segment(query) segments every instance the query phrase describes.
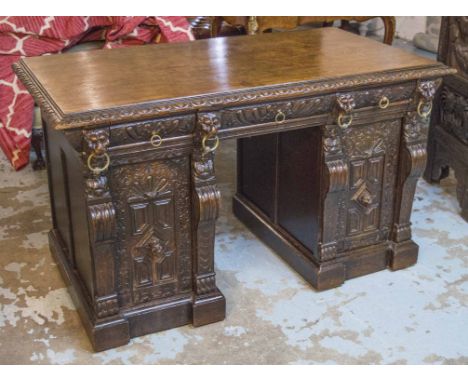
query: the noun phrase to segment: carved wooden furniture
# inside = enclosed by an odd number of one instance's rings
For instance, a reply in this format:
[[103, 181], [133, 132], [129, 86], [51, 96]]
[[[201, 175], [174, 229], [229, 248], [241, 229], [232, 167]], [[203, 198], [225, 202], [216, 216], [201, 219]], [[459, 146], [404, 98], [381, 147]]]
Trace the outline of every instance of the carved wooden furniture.
[[429, 182], [438, 182], [449, 175], [449, 166], [454, 170], [457, 181], [457, 195], [461, 208], [461, 216], [468, 222], [468, 16], [458, 16], [456, 17], [443, 17], [442, 21], [438, 55], [438, 60], [457, 69], [458, 73], [452, 76], [446, 77], [436, 99], [429, 135], [428, 150], [428, 160], [424, 178]]
[[379, 17], [383, 22], [385, 30], [383, 42], [391, 46], [394, 37], [396, 24], [395, 17], [391, 16], [218, 16], [213, 19], [212, 34], [217, 36], [223, 20], [234, 26], [243, 26], [248, 34], [256, 34], [276, 28], [283, 29], [290, 29], [295, 28], [301, 25], [312, 23], [320, 23], [324, 26], [331, 26], [334, 21], [341, 21], [343, 27], [350, 21], [362, 22], [367, 21], [373, 18]]
[[[415, 183], [424, 165], [427, 120], [421, 116], [431, 102], [438, 77], [454, 72], [445, 65], [333, 28], [306, 31], [202, 40], [196, 42], [26, 58], [15, 65], [15, 71], [41, 107], [45, 127], [53, 226], [49, 236], [50, 246], [75, 301], [96, 351], [124, 344], [132, 337], [189, 323], [198, 326], [221, 320], [225, 317], [225, 299], [216, 286], [214, 267], [215, 222], [218, 216], [220, 196], [214, 172], [214, 153], [221, 139], [262, 136], [268, 142], [257, 156], [248, 139], [241, 142], [240, 190], [236, 200], [236, 214], [247, 223], [255, 222], [256, 232], [271, 229], [272, 235], [283, 240], [279, 251], [302, 274], [320, 289], [338, 285], [345, 278], [381, 269], [388, 263], [395, 270], [416, 262], [417, 245], [411, 241], [410, 214]], [[297, 178], [301, 168], [307, 173], [302, 184]], [[276, 223], [284, 225], [290, 234], [282, 234]], [[290, 197], [280, 185], [289, 182]], [[254, 174], [265, 166], [266, 174]]]

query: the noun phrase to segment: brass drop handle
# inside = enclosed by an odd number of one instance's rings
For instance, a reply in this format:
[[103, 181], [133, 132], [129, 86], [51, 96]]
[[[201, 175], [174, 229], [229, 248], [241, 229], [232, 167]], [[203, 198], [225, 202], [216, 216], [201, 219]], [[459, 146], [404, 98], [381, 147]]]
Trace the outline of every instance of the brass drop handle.
[[[220, 141], [218, 136], [216, 134], [214, 137], [209, 135], [205, 135], [202, 139], [202, 146], [203, 154], [207, 154], [213, 152], [218, 148]], [[210, 140], [214, 140], [214, 144], [211, 146], [207, 145], [207, 142]]]
[[88, 157], [87, 161], [87, 165], [90, 171], [97, 175], [106, 170], [107, 170], [110, 164], [110, 158], [108, 154], [106, 153], [99, 155], [99, 157], [104, 156], [105, 160], [106, 160], [105, 164], [101, 167], [93, 167], [92, 164], [93, 158], [97, 157], [96, 156], [96, 153], [92, 152]]
[[[428, 102], [426, 103], [422, 98], [419, 102], [417, 109], [417, 112], [420, 117], [425, 119], [431, 114], [432, 108], [432, 102]], [[424, 106], [425, 108], [427, 104], [427, 108], [428, 109], [424, 110]]]
[[337, 122], [340, 128], [346, 128], [350, 126], [353, 120], [353, 118], [351, 114], [347, 114], [343, 112], [340, 112], [338, 118]]
[[281, 123], [285, 121], [286, 119], [286, 117], [284, 113], [280, 110], [279, 110], [276, 115], [275, 118], [275, 122], [277, 123]]
[[379, 107], [382, 109], [386, 109], [389, 106], [390, 102], [389, 98], [385, 96], [384, 96], [380, 99], [379, 103]]
[[162, 143], [162, 138], [159, 134], [155, 133], [154, 133], [151, 135], [150, 142], [153, 147], [159, 147]]

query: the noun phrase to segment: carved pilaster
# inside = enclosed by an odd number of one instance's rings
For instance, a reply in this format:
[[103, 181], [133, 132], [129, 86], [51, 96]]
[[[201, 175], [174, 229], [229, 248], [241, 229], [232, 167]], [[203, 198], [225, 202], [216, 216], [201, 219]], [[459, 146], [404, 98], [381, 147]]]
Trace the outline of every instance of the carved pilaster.
[[324, 168], [325, 194], [323, 195], [322, 214], [322, 236], [317, 249], [317, 255], [320, 261], [328, 261], [333, 259], [337, 256], [338, 244], [338, 237], [340, 233], [340, 222], [344, 222], [344, 217], [340, 216], [341, 211], [345, 210], [342, 207], [345, 202], [348, 176], [348, 164], [343, 151], [342, 140], [342, 128], [338, 126], [338, 120], [346, 119], [345, 123], [352, 121], [352, 112], [355, 106], [354, 98], [350, 95], [338, 95], [336, 106], [328, 125], [323, 128], [323, 137], [322, 141], [324, 157]]
[[116, 224], [115, 209], [109, 191], [107, 174], [109, 162], [107, 151], [109, 144], [109, 129], [97, 129], [95, 130], [83, 131], [83, 159], [85, 166], [86, 188], [90, 242], [94, 268], [94, 280], [93, 305], [97, 317], [102, 318], [118, 313], [119, 307], [116, 291], [114, 246]]
[[424, 170], [426, 162], [426, 149], [430, 116], [430, 112], [432, 108], [432, 102], [441, 80], [436, 81], [422, 81], [418, 82], [417, 89], [418, 96], [415, 101], [417, 105], [416, 110], [408, 111], [403, 121], [403, 135], [401, 140], [399, 160], [399, 172], [397, 184], [394, 224], [391, 238], [396, 243], [402, 242], [411, 239], [411, 224], [410, 219], [416, 185], [419, 178]]
[[215, 222], [219, 215], [220, 194], [216, 184], [216, 180], [214, 170], [214, 150], [215, 146], [211, 145], [208, 141], [218, 142], [216, 133], [220, 126], [220, 121], [219, 116], [215, 113], [204, 113], [198, 115], [197, 127], [194, 136], [194, 149], [192, 157], [192, 177], [193, 187], [195, 191], [194, 197], [194, 280], [196, 295], [208, 294], [216, 291], [214, 267], [214, 256]]

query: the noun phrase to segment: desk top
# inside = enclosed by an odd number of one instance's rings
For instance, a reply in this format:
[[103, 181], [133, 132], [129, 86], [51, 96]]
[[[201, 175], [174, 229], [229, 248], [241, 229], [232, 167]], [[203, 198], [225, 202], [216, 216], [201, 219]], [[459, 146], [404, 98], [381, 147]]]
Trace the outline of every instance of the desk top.
[[312, 30], [210, 39], [184, 43], [140, 46], [122, 49], [92, 51], [27, 58], [14, 65], [14, 69], [42, 109], [47, 121], [56, 129], [97, 126], [216, 107], [266, 101], [328, 92], [365, 85], [381, 84], [423, 78], [443, 76], [455, 72], [442, 64], [335, 28], [321, 28]]

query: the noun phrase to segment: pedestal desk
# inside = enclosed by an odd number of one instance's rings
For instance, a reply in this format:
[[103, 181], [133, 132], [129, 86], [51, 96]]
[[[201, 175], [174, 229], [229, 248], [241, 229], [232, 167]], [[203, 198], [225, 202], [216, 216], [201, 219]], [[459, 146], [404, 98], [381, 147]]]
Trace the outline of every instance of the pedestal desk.
[[214, 267], [215, 222], [218, 216], [220, 198], [214, 171], [214, 154], [221, 139], [241, 138], [239, 145], [239, 183], [235, 206], [236, 215], [278, 251], [299, 272], [318, 289], [334, 288], [346, 279], [385, 268], [399, 269], [416, 263], [418, 247], [411, 239], [410, 216], [415, 185], [425, 163], [428, 113], [440, 77], [455, 72], [452, 68], [331, 27], [317, 30], [214, 39], [184, 43], [27, 58], [15, 65], [15, 71], [40, 106], [44, 117], [53, 226], [49, 236], [51, 250], [67, 283], [96, 351], [128, 343], [129, 338], [190, 323], [197, 327], [225, 318], [225, 298], [216, 286]]

